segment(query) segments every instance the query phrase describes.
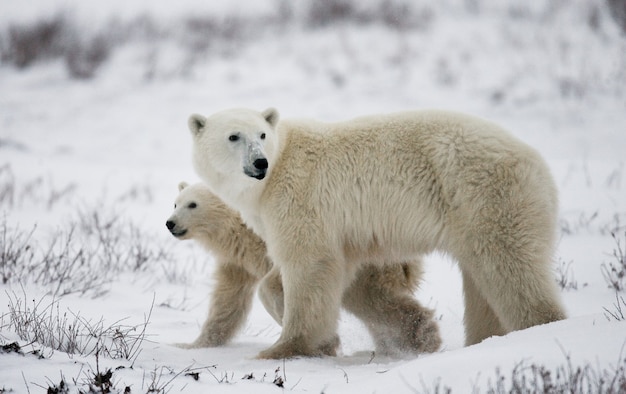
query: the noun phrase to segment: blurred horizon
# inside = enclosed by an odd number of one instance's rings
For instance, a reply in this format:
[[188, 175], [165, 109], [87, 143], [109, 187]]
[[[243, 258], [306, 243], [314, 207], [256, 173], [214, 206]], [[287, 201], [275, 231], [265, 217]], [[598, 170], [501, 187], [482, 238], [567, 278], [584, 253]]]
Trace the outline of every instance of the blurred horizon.
[[209, 82], [215, 78], [229, 80], [231, 84], [254, 85], [263, 77], [288, 84], [314, 82], [338, 90], [353, 88], [362, 95], [393, 88], [430, 92], [438, 90], [474, 95], [484, 102], [521, 105], [548, 100], [585, 100], [593, 102], [600, 97], [626, 103], [626, 27], [619, 3], [611, 0], [535, 1], [526, 3], [477, 0], [445, 0], [435, 3], [400, 0], [342, 0], [290, 2], [286, 0], [201, 2], [196, 0], [185, 0], [173, 6], [169, 3], [127, 2], [88, 3], [75, 0], [50, 0], [8, 5], [8, 0], [1, 0], [0, 8], [0, 70], [24, 71], [59, 64], [69, 78], [86, 81], [114, 75], [135, 83], [175, 80]]

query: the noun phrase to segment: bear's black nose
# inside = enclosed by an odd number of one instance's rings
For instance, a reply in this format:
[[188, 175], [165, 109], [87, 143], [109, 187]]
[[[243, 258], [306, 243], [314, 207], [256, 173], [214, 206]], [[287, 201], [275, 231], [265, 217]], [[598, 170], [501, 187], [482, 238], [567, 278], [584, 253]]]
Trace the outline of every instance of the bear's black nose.
[[175, 222], [171, 221], [172, 220], [168, 220], [166, 223], [166, 228], [167, 226], [168, 230], [172, 230], [175, 226]]
[[256, 159], [253, 163], [254, 167], [261, 170], [264, 170], [268, 168], [268, 164], [267, 159], [263, 158], [259, 159]]

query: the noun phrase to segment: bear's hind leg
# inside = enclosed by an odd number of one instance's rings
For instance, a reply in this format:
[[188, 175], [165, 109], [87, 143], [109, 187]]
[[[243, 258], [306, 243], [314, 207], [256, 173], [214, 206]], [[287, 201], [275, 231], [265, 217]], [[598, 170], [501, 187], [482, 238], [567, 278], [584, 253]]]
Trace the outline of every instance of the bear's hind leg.
[[364, 265], [357, 275], [356, 279], [346, 291], [343, 297], [343, 304], [345, 308], [363, 321], [366, 325], [375, 342], [377, 351], [384, 354], [394, 353], [398, 351], [415, 353], [432, 352], [437, 351], [441, 343], [437, 322], [433, 318], [433, 311], [424, 307], [412, 296], [421, 275], [421, 261], [409, 263], [394, 263], [383, 266]]
[[485, 302], [481, 302], [479, 297], [469, 301], [479, 300], [477, 304], [469, 303], [470, 310], [466, 311], [466, 331], [473, 334], [465, 340], [469, 344], [482, 340], [485, 335], [497, 334], [480, 327], [486, 324], [471, 314], [485, 312], [488, 319], [491, 312], [483, 308], [488, 304], [501, 324], [503, 334], [509, 332], [564, 319], [566, 315], [560, 303], [556, 283], [550, 270], [549, 259], [542, 260], [531, 253], [523, 253], [521, 249], [503, 247], [495, 253], [492, 247], [490, 252], [484, 252], [480, 254], [465, 255], [458, 259], [462, 272], [464, 272], [464, 289], [467, 295], [483, 295]]
[[480, 301], [479, 293], [486, 302], [470, 303], [467, 320], [467, 332], [473, 334], [467, 339], [470, 344], [491, 333], [479, 334], [484, 323], [470, 315], [488, 311], [484, 307], [488, 304], [499, 321], [504, 333], [564, 319], [566, 315], [560, 301], [557, 287], [551, 267], [551, 258], [554, 248], [557, 206], [556, 195], [548, 170], [536, 160], [514, 156], [503, 157], [496, 163], [488, 163], [484, 169], [468, 173], [473, 182], [466, 184], [465, 203], [449, 213], [445, 250], [458, 261], [461, 270], [465, 275], [465, 291]]
[[464, 301], [465, 305], [464, 321], [465, 329], [465, 342], [466, 346], [478, 343], [487, 338], [496, 335], [503, 335], [506, 333], [494, 311], [476, 286], [473, 280], [467, 273], [462, 271]]

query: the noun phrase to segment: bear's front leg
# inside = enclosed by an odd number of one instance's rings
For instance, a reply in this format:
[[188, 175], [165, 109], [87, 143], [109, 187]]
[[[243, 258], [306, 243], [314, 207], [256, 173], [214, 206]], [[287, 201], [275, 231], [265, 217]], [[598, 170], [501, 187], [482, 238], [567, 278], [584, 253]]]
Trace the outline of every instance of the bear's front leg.
[[339, 342], [336, 334], [341, 300], [343, 292], [343, 268], [334, 261], [326, 260], [300, 262], [296, 264], [280, 264], [284, 291], [284, 302], [283, 331], [278, 341], [271, 347], [259, 353], [258, 358], [263, 359], [280, 359], [300, 356], [315, 357], [326, 355], [334, 356]]

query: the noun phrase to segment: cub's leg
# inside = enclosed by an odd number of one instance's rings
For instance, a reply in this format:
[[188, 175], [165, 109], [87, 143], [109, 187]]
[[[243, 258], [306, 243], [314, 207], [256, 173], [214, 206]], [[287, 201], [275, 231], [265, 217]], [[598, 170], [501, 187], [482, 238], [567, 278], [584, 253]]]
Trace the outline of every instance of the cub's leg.
[[178, 346], [189, 348], [213, 347], [225, 344], [234, 336], [244, 323], [250, 311], [256, 286], [258, 279], [243, 268], [229, 264], [219, 264], [215, 276], [216, 286], [212, 294], [208, 317], [203, 326], [199, 337], [192, 343]]
[[277, 267], [273, 267], [270, 271], [261, 281], [258, 292], [259, 297], [265, 308], [278, 324], [282, 326], [282, 323], [284, 311], [284, 295], [280, 271]]

